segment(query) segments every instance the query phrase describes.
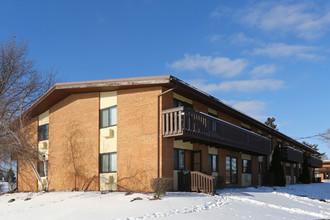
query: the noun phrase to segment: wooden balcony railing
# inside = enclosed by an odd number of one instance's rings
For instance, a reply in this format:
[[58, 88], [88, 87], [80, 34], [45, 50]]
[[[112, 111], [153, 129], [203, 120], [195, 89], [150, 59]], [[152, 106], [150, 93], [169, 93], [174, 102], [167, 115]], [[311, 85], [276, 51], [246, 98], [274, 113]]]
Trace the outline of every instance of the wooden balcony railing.
[[198, 112], [186, 107], [178, 107], [162, 111], [162, 131], [164, 137], [175, 137], [175, 138], [209, 145], [217, 147], [226, 147], [235, 149], [241, 151], [251, 152], [262, 155], [269, 155], [271, 151], [271, 143], [270, 139], [232, 124], [206, 114]]
[[321, 168], [322, 166], [322, 160], [316, 157], [312, 156], [308, 156], [309, 167], [310, 166], [314, 168]]
[[321, 172], [325, 172], [330, 173], [330, 167], [322, 167], [317, 169], [319, 170], [317, 171]]
[[215, 179], [213, 176], [207, 175], [203, 173], [196, 171], [192, 171], [190, 172], [191, 178], [191, 191], [200, 192], [208, 194], [213, 196], [214, 194], [215, 188], [214, 190]]
[[303, 163], [304, 161], [304, 155], [302, 151], [295, 149], [290, 146], [285, 146], [281, 148], [283, 149], [282, 150], [283, 160], [285, 161], [297, 163]]

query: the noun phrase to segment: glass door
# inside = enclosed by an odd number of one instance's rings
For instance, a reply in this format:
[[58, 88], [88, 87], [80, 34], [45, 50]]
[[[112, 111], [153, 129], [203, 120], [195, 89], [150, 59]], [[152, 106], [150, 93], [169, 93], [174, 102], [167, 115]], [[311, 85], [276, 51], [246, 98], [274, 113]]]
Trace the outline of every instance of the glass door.
[[237, 184], [238, 182], [237, 162], [237, 158], [235, 157], [226, 156], [226, 184]]

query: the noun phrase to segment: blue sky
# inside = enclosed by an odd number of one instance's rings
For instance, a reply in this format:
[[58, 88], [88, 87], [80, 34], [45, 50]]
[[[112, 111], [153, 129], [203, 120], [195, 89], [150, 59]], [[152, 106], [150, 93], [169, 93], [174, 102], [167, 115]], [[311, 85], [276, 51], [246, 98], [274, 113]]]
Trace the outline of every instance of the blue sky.
[[[25, 39], [29, 41], [31, 57], [36, 60], [40, 69], [56, 69], [62, 81], [78, 81], [171, 74], [209, 93], [237, 109], [263, 122], [270, 116], [275, 117], [280, 131], [294, 138], [309, 136], [323, 132], [330, 127], [330, 105], [329, 100], [330, 88], [330, 1], [161, 1], [156, 0], [140, 1], [10, 1], [0, 0], [0, 40], [8, 39], [15, 34], [18, 39]], [[330, 156], [330, 149], [328, 145], [317, 138], [303, 140], [312, 143], [319, 144], [320, 151]]]

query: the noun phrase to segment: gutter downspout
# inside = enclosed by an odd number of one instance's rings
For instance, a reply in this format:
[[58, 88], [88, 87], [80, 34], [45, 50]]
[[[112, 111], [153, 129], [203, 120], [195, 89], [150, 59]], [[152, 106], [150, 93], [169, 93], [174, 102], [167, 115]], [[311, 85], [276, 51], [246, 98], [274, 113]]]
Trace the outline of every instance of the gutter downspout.
[[175, 87], [167, 90], [161, 93], [157, 96], [157, 178], [160, 178], [160, 97], [167, 93], [172, 91], [177, 88], [177, 84]]

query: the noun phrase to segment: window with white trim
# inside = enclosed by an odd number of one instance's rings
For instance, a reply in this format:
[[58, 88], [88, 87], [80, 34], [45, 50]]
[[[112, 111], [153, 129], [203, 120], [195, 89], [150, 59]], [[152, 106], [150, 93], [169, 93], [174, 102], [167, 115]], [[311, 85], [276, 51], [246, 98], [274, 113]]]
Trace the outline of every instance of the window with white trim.
[[106, 153], [100, 154], [100, 173], [104, 173], [117, 172], [117, 153], [115, 152], [111, 153]]
[[112, 126], [115, 126], [117, 123], [117, 106], [113, 106], [108, 108], [102, 109], [100, 111], [100, 128], [104, 128]]

